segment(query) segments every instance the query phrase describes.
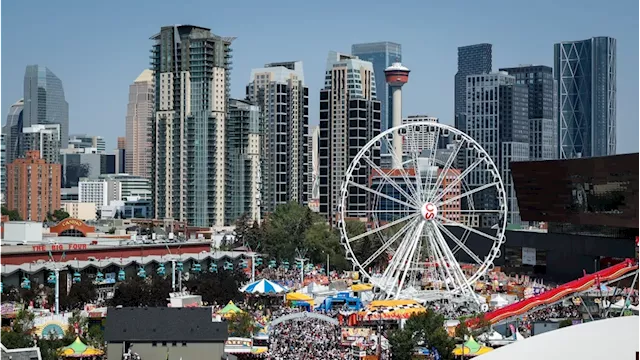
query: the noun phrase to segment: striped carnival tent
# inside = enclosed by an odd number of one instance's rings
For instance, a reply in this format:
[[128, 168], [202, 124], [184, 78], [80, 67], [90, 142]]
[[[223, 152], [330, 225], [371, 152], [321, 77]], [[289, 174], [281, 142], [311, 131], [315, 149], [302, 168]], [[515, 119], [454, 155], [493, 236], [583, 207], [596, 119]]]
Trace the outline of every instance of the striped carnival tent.
[[279, 294], [288, 292], [288, 288], [266, 279], [263, 279], [250, 283], [241, 288], [240, 291], [245, 293], [256, 294]]

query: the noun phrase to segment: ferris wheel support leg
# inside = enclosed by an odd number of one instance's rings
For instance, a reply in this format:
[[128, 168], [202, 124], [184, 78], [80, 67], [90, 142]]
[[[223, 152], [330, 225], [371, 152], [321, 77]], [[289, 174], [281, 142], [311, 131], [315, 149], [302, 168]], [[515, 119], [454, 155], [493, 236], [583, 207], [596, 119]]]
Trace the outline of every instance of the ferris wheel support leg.
[[404, 263], [404, 271], [402, 272], [402, 276], [400, 282], [396, 291], [396, 298], [398, 298], [402, 289], [404, 285], [405, 280], [411, 266], [411, 262], [415, 254], [417, 248], [420, 242], [420, 237], [422, 233], [425, 223], [421, 222], [415, 232], [412, 238], [410, 249]]
[[446, 243], [446, 241], [441, 233], [437, 228], [435, 224], [432, 224], [433, 231], [441, 246], [442, 250], [450, 265], [453, 269], [453, 273], [456, 278], [455, 281], [457, 281], [462, 295], [469, 295], [473, 296], [474, 293], [463, 272], [455, 258]]
[[417, 229], [410, 230], [412, 231], [407, 232], [404, 238], [393, 257], [391, 262], [383, 275], [384, 289], [387, 294], [387, 298], [392, 297], [394, 287], [398, 285], [400, 275], [399, 268], [404, 264], [404, 260], [411, 247], [413, 239]]
[[434, 250], [436, 265], [440, 268], [444, 268], [444, 270], [441, 270], [442, 274], [447, 276], [443, 276], [443, 279], [446, 289], [455, 291], [456, 287], [451, 288], [446, 280], [450, 279], [455, 282], [455, 277], [451, 272], [448, 266], [446, 266], [447, 260], [439, 243], [434, 229], [430, 227], [429, 230], [429, 239], [431, 246]]

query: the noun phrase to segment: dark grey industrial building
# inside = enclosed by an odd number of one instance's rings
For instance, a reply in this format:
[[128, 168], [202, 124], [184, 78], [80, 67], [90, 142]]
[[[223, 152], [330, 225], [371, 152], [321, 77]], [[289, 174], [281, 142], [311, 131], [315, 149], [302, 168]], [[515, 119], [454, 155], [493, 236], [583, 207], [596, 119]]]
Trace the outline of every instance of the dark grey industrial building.
[[213, 321], [210, 307], [192, 308], [180, 308], [158, 307], [141, 308], [125, 307], [125, 308], [108, 308], [104, 339], [107, 343], [107, 360], [121, 360], [124, 353], [128, 352], [137, 354], [143, 359], [224, 359], [224, 346], [228, 336], [228, 328], [226, 322]]

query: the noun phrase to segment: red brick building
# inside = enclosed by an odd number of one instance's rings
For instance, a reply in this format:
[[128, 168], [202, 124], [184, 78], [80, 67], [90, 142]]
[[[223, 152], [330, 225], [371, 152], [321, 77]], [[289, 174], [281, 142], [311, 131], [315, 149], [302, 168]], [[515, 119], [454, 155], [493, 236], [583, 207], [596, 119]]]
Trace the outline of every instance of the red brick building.
[[52, 212], [61, 208], [60, 199], [61, 175], [61, 164], [49, 164], [43, 159], [41, 159], [39, 151], [27, 151], [25, 158], [20, 158], [7, 165], [7, 192], [6, 205], [9, 210], [17, 210], [23, 220], [30, 221], [44, 221], [48, 212]]

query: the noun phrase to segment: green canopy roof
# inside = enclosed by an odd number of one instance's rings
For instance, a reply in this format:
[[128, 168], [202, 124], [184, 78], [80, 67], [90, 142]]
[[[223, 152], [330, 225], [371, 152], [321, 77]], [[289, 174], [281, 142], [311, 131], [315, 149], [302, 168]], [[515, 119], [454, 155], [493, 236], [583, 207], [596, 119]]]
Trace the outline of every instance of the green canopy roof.
[[475, 340], [472, 335], [463, 345], [464, 346], [471, 350], [471, 353], [475, 353], [483, 346], [478, 343]]
[[219, 314], [228, 314], [239, 313], [243, 311], [232, 302], [234, 301], [230, 301], [225, 307], [218, 311]]

